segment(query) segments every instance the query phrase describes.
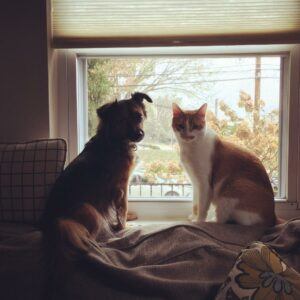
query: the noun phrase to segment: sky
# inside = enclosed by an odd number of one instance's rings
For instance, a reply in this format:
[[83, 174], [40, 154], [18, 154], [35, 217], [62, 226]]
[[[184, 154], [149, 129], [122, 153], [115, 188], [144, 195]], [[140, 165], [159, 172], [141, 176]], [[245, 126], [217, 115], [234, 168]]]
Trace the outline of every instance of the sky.
[[[255, 57], [239, 57], [231, 58], [194, 58], [201, 61], [203, 68], [205, 80], [210, 81], [204, 84], [204, 89], [199, 91], [197, 96], [188, 96], [177, 92], [182, 100], [183, 108], [188, 109], [194, 109], [200, 106], [202, 103], [207, 102], [210, 110], [214, 111], [216, 99], [223, 100], [242, 115], [243, 111], [237, 107], [240, 91], [244, 91], [251, 95], [252, 100], [254, 98], [255, 86]], [[266, 103], [265, 112], [269, 112], [279, 108], [280, 96], [280, 56], [273, 57], [262, 57], [261, 62], [261, 98]], [[170, 87], [164, 90], [153, 92], [154, 98], [169, 93], [174, 93]], [[188, 81], [193, 82], [199, 80], [199, 77], [192, 75]], [[181, 85], [187, 89], [191, 89], [188, 83]], [[160, 66], [157, 71], [159, 74], [163, 66]], [[185, 78], [184, 82], [187, 82]]]
[[[195, 109], [200, 107], [203, 103], [207, 102], [210, 110], [215, 111], [215, 104], [217, 100], [222, 100], [236, 111], [241, 118], [245, 112], [237, 107], [240, 91], [244, 91], [249, 94], [254, 98], [255, 84], [255, 57], [235, 56], [237, 57], [219, 57], [179, 56], [177, 57], [172, 56], [168, 57], [158, 57], [155, 70], [150, 71], [146, 74], [138, 73], [139, 78], [144, 78], [137, 85], [133, 85], [130, 79], [136, 76], [135, 74], [118, 75], [118, 85], [122, 95], [114, 95], [120, 99], [127, 94], [126, 85], [128, 81], [130, 86], [135, 91], [142, 91], [154, 82], [156, 82], [158, 77], [164, 78], [169, 77], [171, 80], [166, 84], [159, 86], [160, 89], [149, 91], [149, 94], [158, 106], [167, 106], [171, 109], [170, 103], [163, 102], [164, 99], [168, 98], [182, 105], [182, 109]], [[264, 110], [260, 113], [266, 113], [279, 108], [280, 98], [280, 70], [281, 60], [280, 56], [261, 56], [261, 98], [266, 104]], [[142, 57], [143, 60], [152, 60], [154, 57]], [[131, 60], [127, 57], [125, 58], [115, 58], [118, 60]], [[167, 70], [171, 70], [165, 74], [166, 66], [168, 66]], [[137, 61], [135, 56], [133, 63]], [[171, 71], [174, 66], [175, 72]], [[221, 112], [217, 111], [221, 116]]]

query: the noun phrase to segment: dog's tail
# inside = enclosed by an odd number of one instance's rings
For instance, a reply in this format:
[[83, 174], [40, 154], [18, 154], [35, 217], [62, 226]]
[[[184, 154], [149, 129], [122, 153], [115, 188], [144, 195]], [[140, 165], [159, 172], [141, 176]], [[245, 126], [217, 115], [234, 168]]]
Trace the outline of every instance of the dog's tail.
[[49, 256], [50, 260], [55, 260], [60, 257], [64, 257], [70, 259], [74, 259], [84, 254], [88, 253], [91, 243], [92, 236], [86, 227], [82, 224], [75, 220], [71, 219], [64, 218], [60, 218], [53, 221], [43, 228], [43, 237], [44, 245], [45, 249]]
[[66, 261], [76, 261], [90, 251], [93, 241], [93, 235], [85, 224], [78, 219], [73, 219], [73, 215], [67, 218], [53, 218], [47, 215], [41, 221], [40, 226], [43, 232], [43, 247], [46, 258], [45, 262], [47, 270], [46, 288], [47, 292], [42, 299], [51, 299], [55, 298], [56, 292], [55, 293], [56, 288], [59, 283], [59, 277], [57, 273], [63, 273], [64, 271]]
[[74, 220], [70, 219], [61, 219], [57, 221], [57, 230], [59, 246], [64, 254], [68, 256], [71, 254], [80, 253], [88, 253], [91, 238], [92, 238], [90, 233], [86, 227], [82, 224]]
[[71, 219], [60, 219], [58, 225], [62, 242], [72, 249], [84, 253], [88, 252], [89, 246], [91, 245], [91, 241], [95, 240], [99, 232], [100, 228], [102, 224], [102, 217], [95, 207], [91, 205], [86, 203], [84, 204], [74, 212]]
[[287, 221], [282, 218], [278, 217], [276, 217], [275, 224], [275, 225], [279, 225], [282, 224], [286, 222]]
[[47, 248], [51, 249], [58, 254], [57, 251], [67, 257], [72, 257], [81, 254], [87, 253], [92, 245], [95, 244], [95, 240], [100, 230], [102, 218], [99, 212], [90, 204], [84, 204], [74, 212], [70, 217], [62, 218], [58, 218], [49, 222], [44, 221], [43, 232], [44, 232]]

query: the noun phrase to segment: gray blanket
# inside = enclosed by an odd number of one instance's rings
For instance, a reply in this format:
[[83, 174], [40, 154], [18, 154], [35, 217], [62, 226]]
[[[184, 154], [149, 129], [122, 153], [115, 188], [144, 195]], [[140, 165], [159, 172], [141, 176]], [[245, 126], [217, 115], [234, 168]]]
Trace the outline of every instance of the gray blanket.
[[286, 261], [298, 271], [300, 270], [300, 218], [271, 229], [233, 225], [225, 225], [210, 223], [203, 223], [196, 226], [189, 223], [176, 223], [165, 226], [149, 226], [133, 228], [120, 232], [117, 236], [106, 239], [104, 233], [102, 239], [92, 247], [89, 254], [79, 260], [72, 261], [61, 258], [57, 263], [53, 272], [48, 269], [47, 257], [41, 243], [42, 233], [29, 228], [18, 229], [18, 234], [8, 225], [0, 226], [0, 281], [1, 299], [121, 299], [214, 299], [218, 289], [233, 265], [241, 249], [251, 242], [257, 240], [261, 240], [273, 246]]

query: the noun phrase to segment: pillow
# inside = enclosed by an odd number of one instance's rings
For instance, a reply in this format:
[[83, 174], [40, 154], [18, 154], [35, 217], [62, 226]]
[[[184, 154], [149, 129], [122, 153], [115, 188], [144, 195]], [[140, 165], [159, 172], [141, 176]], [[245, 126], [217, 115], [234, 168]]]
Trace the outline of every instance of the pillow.
[[62, 139], [48, 139], [46, 140], [39, 140], [21, 143], [0, 144], [0, 221], [24, 222], [33, 224], [37, 222], [44, 208], [47, 197], [51, 188], [55, 181], [62, 171], [64, 167], [66, 156], [66, 142]]
[[216, 300], [230, 299], [257, 300], [290, 299], [300, 299], [300, 275], [297, 271], [285, 264], [279, 255], [267, 245], [260, 242], [255, 242], [241, 252], [233, 268], [230, 272], [226, 280], [221, 287], [217, 295]]

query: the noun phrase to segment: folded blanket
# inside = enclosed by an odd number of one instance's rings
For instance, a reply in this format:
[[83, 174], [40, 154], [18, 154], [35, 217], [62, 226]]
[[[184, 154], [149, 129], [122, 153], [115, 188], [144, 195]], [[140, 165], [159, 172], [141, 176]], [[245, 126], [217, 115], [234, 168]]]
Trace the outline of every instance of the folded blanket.
[[[49, 269], [47, 269], [47, 257], [41, 243], [42, 235], [38, 230], [18, 237], [14, 236], [1, 240], [1, 229], [0, 233], [0, 279], [1, 299], [46, 299], [47, 295], [51, 299], [146, 299], [214, 299], [220, 286], [225, 280], [241, 250], [253, 241], [259, 240], [267, 228], [233, 225], [226, 225], [211, 223], [202, 223], [196, 226], [189, 223], [175, 223], [167, 226], [145, 226], [125, 230], [108, 239], [104, 232], [100, 237], [99, 242], [92, 247], [90, 253], [79, 260], [72, 261], [61, 258], [57, 263], [52, 277], [53, 281], [49, 284]], [[276, 246], [276, 233], [278, 238], [284, 227], [280, 227], [268, 232], [263, 238], [270, 237]], [[299, 221], [295, 220], [286, 226], [296, 226], [296, 232], [300, 227]], [[294, 241], [287, 245], [293, 248], [297, 241], [294, 235]], [[279, 245], [285, 245], [281, 239]]]

